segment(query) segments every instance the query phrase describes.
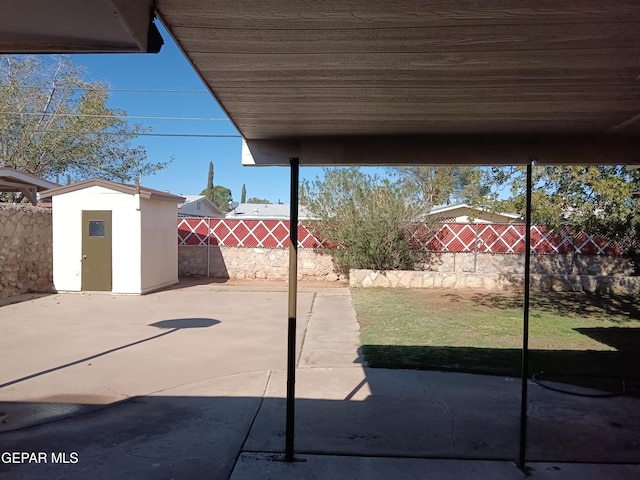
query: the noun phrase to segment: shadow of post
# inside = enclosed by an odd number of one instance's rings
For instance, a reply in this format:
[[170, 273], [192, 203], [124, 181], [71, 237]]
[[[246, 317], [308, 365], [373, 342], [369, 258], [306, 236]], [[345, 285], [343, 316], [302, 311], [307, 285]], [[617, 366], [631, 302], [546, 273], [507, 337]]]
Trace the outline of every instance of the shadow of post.
[[77, 365], [122, 350], [151, 341], [176, 332], [182, 329], [199, 328], [206, 328], [220, 323], [219, 320], [204, 318], [183, 318], [181, 319], [174, 319], [161, 321], [148, 325], [158, 328], [165, 329], [169, 329], [168, 331], [139, 340], [123, 345], [89, 356], [35, 373], [0, 384], [0, 389], [57, 371]]

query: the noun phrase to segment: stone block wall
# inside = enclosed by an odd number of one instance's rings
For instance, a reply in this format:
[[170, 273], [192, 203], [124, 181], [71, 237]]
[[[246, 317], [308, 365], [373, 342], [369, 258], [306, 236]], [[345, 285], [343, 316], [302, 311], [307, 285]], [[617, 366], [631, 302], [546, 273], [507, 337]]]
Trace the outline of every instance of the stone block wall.
[[[196, 247], [180, 246], [178, 254], [179, 276], [207, 276], [207, 268], [209, 268], [209, 276], [218, 278], [284, 280], [288, 279], [288, 249], [221, 247], [216, 246], [206, 247]], [[304, 280], [323, 281], [333, 282], [343, 280], [342, 276], [335, 272], [331, 256], [308, 249], [298, 249], [298, 279]], [[207, 260], [207, 251], [209, 247], [209, 264]]]
[[[531, 274], [552, 275], [584, 275], [607, 276], [633, 276], [634, 266], [632, 259], [623, 256], [591, 255], [551, 254], [547, 255], [531, 255]], [[478, 273], [510, 275], [524, 273], [524, 255], [509, 254], [461, 253], [428, 253], [422, 269], [434, 272], [463, 273]]]
[[52, 218], [50, 209], [39, 208], [23, 204], [0, 204], [0, 297], [7, 297], [29, 292], [49, 292], [53, 290], [52, 239]]
[[[510, 273], [437, 272], [431, 271], [387, 271], [359, 270], [351, 269], [349, 278], [351, 287], [426, 288], [459, 289], [466, 288], [493, 290], [519, 290], [523, 288], [524, 278], [523, 273]], [[589, 292], [614, 295], [637, 296], [640, 291], [640, 276], [612, 276], [590, 275], [544, 274], [531, 274], [531, 289], [535, 291], [554, 291], [558, 292], [569, 291], [580, 292], [584, 291]]]
[[[450, 288], [475, 288], [491, 290], [521, 289], [523, 285], [524, 255], [488, 254], [458, 253], [430, 254], [423, 271], [397, 271], [377, 272], [369, 270], [351, 270], [349, 276], [350, 286], [363, 287]], [[640, 293], [640, 277], [631, 276], [634, 263], [628, 258], [612, 256], [558, 255], [533, 255], [531, 285], [534, 290], [581, 291], [631, 295]], [[209, 276], [218, 278], [286, 280], [288, 276], [288, 249], [278, 249], [225, 247], [209, 246], [209, 264], [207, 264], [207, 247], [194, 247], [180, 246], [179, 251], [179, 274], [183, 276], [206, 276], [209, 267]], [[347, 280], [334, 271], [333, 261], [330, 255], [307, 249], [299, 249], [298, 278], [302, 280], [327, 281]]]

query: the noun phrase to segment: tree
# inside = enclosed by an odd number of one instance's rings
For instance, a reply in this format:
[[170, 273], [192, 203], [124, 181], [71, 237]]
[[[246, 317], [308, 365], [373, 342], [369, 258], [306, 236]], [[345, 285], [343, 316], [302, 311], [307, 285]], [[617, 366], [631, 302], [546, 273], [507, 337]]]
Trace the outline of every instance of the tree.
[[272, 203], [267, 199], [264, 199], [255, 197], [250, 197], [247, 201], [246, 203], [255, 204], [268, 204]]
[[169, 162], [147, 162], [145, 148], [131, 144], [137, 135], [145, 131], [141, 125], [128, 123], [124, 110], [107, 108], [108, 88], [104, 83], [82, 80], [82, 70], [73, 64], [68, 57], [58, 56], [47, 62], [38, 56], [0, 56], [0, 166], [14, 167], [45, 178], [58, 181], [67, 177], [74, 181], [95, 177], [124, 182], [132, 181], [136, 177], [152, 174], [165, 167]]
[[232, 194], [231, 190], [226, 187], [220, 185], [215, 185], [211, 190], [205, 189], [199, 194], [204, 195], [222, 211], [226, 212], [230, 210], [230, 204], [232, 201]]
[[491, 189], [483, 183], [483, 173], [482, 168], [450, 165], [445, 166], [421, 166], [397, 167], [393, 171], [403, 183], [417, 188], [423, 201], [430, 207], [441, 204], [458, 203], [466, 203], [479, 206], [486, 203]]
[[214, 183], [213, 185], [214, 173], [214, 166], [212, 161], [210, 161], [209, 164], [208, 178], [207, 185], [207, 190], [211, 191], [213, 189]]
[[[599, 234], [619, 243], [627, 254], [640, 256], [640, 200], [633, 193], [640, 185], [640, 170], [628, 170], [623, 166], [600, 165], [602, 166], [534, 166], [532, 172], [532, 222], [554, 228], [569, 226], [573, 232], [583, 231], [590, 234]], [[524, 167], [514, 167], [507, 169], [496, 169], [495, 174], [498, 184], [510, 189], [511, 196], [505, 200], [496, 202], [495, 208], [513, 211], [524, 215], [526, 179]]]
[[241, 202], [239, 203], [246, 203], [246, 194], [247, 196], [246, 188], [245, 184], [242, 185], [241, 198]]
[[210, 161], [207, 179], [207, 187], [199, 195], [204, 195], [222, 211], [226, 212], [230, 210], [230, 204], [232, 201], [232, 195], [231, 190], [226, 187], [219, 185], [214, 185], [214, 166], [212, 161]]
[[418, 253], [410, 247], [410, 239], [415, 229], [415, 221], [423, 219], [426, 211], [415, 187], [364, 173], [356, 168], [324, 169], [324, 178], [303, 182], [301, 190], [301, 202], [318, 221], [314, 224], [320, 237], [338, 246], [331, 250], [336, 266], [343, 271], [353, 267], [379, 270], [413, 269], [419, 258]]

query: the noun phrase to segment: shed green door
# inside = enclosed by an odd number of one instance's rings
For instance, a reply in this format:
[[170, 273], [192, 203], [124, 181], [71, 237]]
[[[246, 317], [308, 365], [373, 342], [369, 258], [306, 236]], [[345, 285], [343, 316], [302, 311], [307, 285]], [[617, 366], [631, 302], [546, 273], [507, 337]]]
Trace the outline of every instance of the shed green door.
[[112, 211], [82, 211], [82, 254], [81, 291], [112, 291]]

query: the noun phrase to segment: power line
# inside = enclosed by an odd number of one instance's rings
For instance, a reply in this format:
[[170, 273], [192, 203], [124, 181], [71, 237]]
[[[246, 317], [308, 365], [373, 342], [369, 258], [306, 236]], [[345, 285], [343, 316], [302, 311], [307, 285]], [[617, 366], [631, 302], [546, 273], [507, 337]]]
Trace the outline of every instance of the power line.
[[[108, 87], [103, 90], [110, 92], [142, 93], [169, 93], [192, 94], [210, 94], [210, 92], [206, 90], [170, 89], [144, 89], [122, 88], [110, 88]], [[72, 87], [60, 86], [55, 88], [58, 90], [79, 91], [88, 89], [85, 87]], [[42, 89], [42, 87], [35, 85], [23, 85], [18, 88], [35, 89]], [[6, 89], [15, 87], [7, 85], [0, 85], [0, 88]]]
[[194, 134], [172, 133], [137, 133], [133, 134], [129, 133], [109, 132], [101, 131], [103, 132], [84, 132], [62, 131], [51, 131], [45, 130], [26, 129], [18, 131], [7, 130], [10, 133], [28, 132], [31, 133], [44, 133], [68, 135], [76, 135], [80, 134], [85, 135], [109, 135], [116, 136], [120, 135], [133, 136], [168, 137], [182, 137], [205, 138], [242, 138], [242, 136], [238, 134]]
[[229, 119], [224, 117], [187, 117], [165, 116], [149, 116], [127, 115], [109, 115], [91, 114], [69, 113], [49, 113], [27, 112], [19, 112], [5, 111], [0, 113], [0, 115], [4, 114], [9, 115], [19, 115], [42, 116], [80, 117], [101, 118], [143, 119], [170, 120], [202, 121], [229, 121]]
[[192, 94], [212, 94], [207, 90], [192, 90], [170, 89], [143, 89], [121, 88], [106, 88], [105, 91], [116, 92], [141, 93], [169, 93]]

